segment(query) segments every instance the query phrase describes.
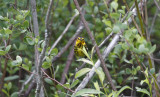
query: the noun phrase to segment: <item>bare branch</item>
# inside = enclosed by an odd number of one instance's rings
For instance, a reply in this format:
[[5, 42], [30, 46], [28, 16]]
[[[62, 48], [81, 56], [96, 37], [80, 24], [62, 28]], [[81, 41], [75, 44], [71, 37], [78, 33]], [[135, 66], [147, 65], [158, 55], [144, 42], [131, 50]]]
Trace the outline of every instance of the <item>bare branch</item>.
[[47, 77], [48, 78], [54, 81], [66, 89], [73, 93], [74, 93], [74, 91], [66, 87], [56, 80], [52, 78], [48, 75], [46, 74], [48, 73], [44, 73], [46, 72], [42, 69], [41, 68], [42, 71]]
[[154, 1], [154, 2], [160, 12], [160, 7], [157, 1], [155, 0]]
[[157, 16], [159, 12], [159, 10], [157, 9], [155, 14], [152, 20], [152, 22], [149, 33], [149, 37], [150, 39], [150, 35], [154, 26], [155, 21]]
[[23, 96], [22, 93], [24, 90], [25, 85], [26, 85], [31, 81], [34, 76], [35, 70], [33, 72], [29, 77], [23, 84], [19, 93], [19, 97], [22, 96]]
[[64, 68], [63, 72], [60, 83], [64, 84], [66, 79], [66, 75], [68, 74], [68, 71], [73, 59], [74, 55], [74, 44], [72, 47], [72, 51], [71, 49], [69, 56], [68, 54], [68, 57], [65, 68]]
[[45, 20], [45, 26], [48, 30], [48, 25], [49, 21], [48, 23], [50, 15], [50, 14], [53, 4], [53, 0], [50, 0], [50, 2], [47, 12]]

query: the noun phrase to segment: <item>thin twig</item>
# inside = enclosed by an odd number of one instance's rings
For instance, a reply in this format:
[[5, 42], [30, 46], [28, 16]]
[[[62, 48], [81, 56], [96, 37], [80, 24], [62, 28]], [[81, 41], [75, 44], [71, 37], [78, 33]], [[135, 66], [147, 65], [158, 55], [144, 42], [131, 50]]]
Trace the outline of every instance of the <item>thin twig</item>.
[[34, 76], [35, 70], [34, 70], [32, 74], [31, 73], [31, 77], [30, 75], [29, 77], [23, 84], [19, 93], [19, 97], [24, 95], [22, 93], [24, 90], [25, 85], [26, 85], [31, 81]]
[[106, 44], [106, 43], [110, 38], [113, 34], [113, 32], [112, 32], [102, 41], [104, 42], [100, 42], [102, 43], [97, 47], [102, 48], [103, 45]]
[[68, 57], [65, 68], [64, 68], [61, 79], [60, 83], [63, 84], [64, 84], [66, 79], [66, 75], [68, 74], [68, 71], [74, 56], [74, 46], [73, 44], [72, 49], [69, 54]]
[[160, 12], [160, 7], [157, 1], [155, 0], [154, 1], [154, 2]]
[[53, 4], [53, 0], [50, 0], [50, 2], [47, 12], [45, 20], [45, 26], [48, 30], [49, 19], [51, 11]]
[[41, 67], [42, 72], [48, 77], [46, 78], [48, 78], [54, 81], [60, 85], [61, 86], [73, 93], [74, 93], [74, 91], [66, 87], [62, 84], [56, 80], [52, 78], [48, 75], [47, 74]]
[[152, 20], [152, 22], [149, 33], [149, 39], [151, 34], [151, 33], [154, 26], [155, 21], [157, 16], [159, 12], [159, 10], [157, 9], [155, 14]]

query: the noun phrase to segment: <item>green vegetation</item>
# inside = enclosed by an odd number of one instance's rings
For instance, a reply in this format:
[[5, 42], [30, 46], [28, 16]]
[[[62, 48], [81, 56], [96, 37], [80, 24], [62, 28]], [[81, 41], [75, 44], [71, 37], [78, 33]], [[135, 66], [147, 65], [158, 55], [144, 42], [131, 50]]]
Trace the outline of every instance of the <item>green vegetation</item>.
[[[87, 96], [94, 97], [117, 97], [121, 96], [154, 97], [154, 95], [160, 97], [159, 72], [159, 61], [160, 53], [159, 55], [160, 23], [160, 6], [158, 6], [159, 0], [143, 2], [147, 0], [78, 0], [79, 4], [81, 8], [82, 17], [75, 3], [77, 0], [36, 0], [36, 6], [34, 6], [34, 0], [0, 0], [1, 9], [0, 10], [0, 97], [68, 97], [83, 97]], [[82, 52], [87, 56], [83, 58], [74, 56], [74, 50], [75, 40], [79, 37], [83, 37], [88, 48], [88, 52], [83, 46]], [[95, 45], [87, 32], [86, 27], [81, 21], [83, 15], [87, 23], [89, 28], [97, 44]], [[98, 56], [96, 46], [98, 45], [101, 55], [104, 60], [106, 67], [103, 68]]]

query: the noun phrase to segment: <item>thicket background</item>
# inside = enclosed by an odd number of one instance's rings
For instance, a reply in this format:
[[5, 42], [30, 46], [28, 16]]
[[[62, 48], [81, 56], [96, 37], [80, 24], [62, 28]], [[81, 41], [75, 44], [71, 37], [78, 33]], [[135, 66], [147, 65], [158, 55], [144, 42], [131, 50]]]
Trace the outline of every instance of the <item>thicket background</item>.
[[[80, 96], [105, 97], [131, 96], [142, 97], [160, 97], [160, 88], [159, 83], [160, 79], [159, 75], [160, 53], [160, 32], [160, 0], [78, 0], [81, 7], [82, 17], [84, 17], [96, 42], [104, 59], [105, 63], [105, 67], [98, 67], [97, 59], [99, 58], [94, 50], [96, 47], [87, 32], [86, 25], [84, 26], [75, 4], [76, 0], [7, 0], [0, 0], [0, 76], [0, 96], [3, 97], [60, 97]], [[88, 55], [93, 58], [90, 59], [77, 57], [74, 54], [74, 45], [78, 36], [84, 37], [86, 43], [88, 48]], [[104, 68], [108, 68], [109, 73], [106, 73]], [[108, 75], [111, 75], [111, 81], [108, 80]], [[94, 75], [88, 75], [94, 72]], [[116, 41], [114, 37], [118, 37]], [[98, 68], [94, 68], [95, 64]], [[133, 7], [136, 10], [132, 11]], [[87, 82], [83, 79], [89, 80]], [[77, 87], [83, 85], [81, 88]], [[131, 22], [127, 20], [131, 20]], [[107, 52], [107, 54], [103, 52]]]

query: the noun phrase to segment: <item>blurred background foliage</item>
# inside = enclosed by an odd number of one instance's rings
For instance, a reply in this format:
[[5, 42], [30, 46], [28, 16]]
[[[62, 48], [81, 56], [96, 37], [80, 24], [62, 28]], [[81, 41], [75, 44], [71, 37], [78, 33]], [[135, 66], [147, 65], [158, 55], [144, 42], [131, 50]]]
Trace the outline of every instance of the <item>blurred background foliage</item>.
[[[131, 86], [132, 81], [134, 78], [137, 82], [136, 85], [140, 87], [140, 81], [146, 77], [140, 72], [140, 67], [136, 65], [134, 66], [131, 64], [137, 64], [135, 57], [131, 54], [130, 49], [138, 55], [139, 61], [144, 63], [148, 67], [148, 62], [146, 54], [153, 51], [154, 58], [160, 58], [159, 46], [160, 32], [159, 34], [160, 29], [159, 25], [160, 21], [160, 15], [157, 10], [158, 10], [153, 1], [154, 0], [150, 0], [147, 2], [148, 20], [148, 30], [149, 32], [152, 26], [151, 35], [150, 39], [151, 43], [148, 42], [139, 35], [137, 30], [133, 23], [130, 25], [125, 25], [121, 28], [118, 20], [121, 12], [123, 18], [126, 12], [125, 5], [121, 0], [116, 0], [110, 1], [108, 6], [114, 22], [111, 21], [106, 10], [106, 6], [103, 0], [86, 0], [86, 5], [82, 6], [86, 10], [85, 17], [97, 43], [99, 45], [104, 39], [107, 36], [113, 31], [116, 33], [121, 29], [126, 29], [121, 39], [114, 49], [105, 60], [113, 79], [115, 85], [119, 88], [126, 85]], [[34, 61], [34, 45], [36, 42], [34, 38], [32, 19], [31, 11], [30, 2], [29, 0], [0, 0], [0, 56], [0, 78], [2, 78], [4, 70], [6, 72], [4, 80], [3, 92], [6, 95], [17, 95], [13, 94], [19, 91], [23, 82], [29, 77], [30, 73], [14, 65], [22, 64], [22, 67], [32, 72], [35, 68]], [[54, 0], [50, 18], [49, 29], [51, 33], [49, 42], [49, 46], [48, 50], [61, 34], [72, 17], [75, 13], [75, 6], [73, 0]], [[46, 14], [49, 4], [50, 0], [37, 0], [37, 10], [39, 30], [40, 35], [39, 40], [44, 40], [45, 26], [45, 18]], [[77, 29], [79, 24], [80, 19], [78, 15], [74, 21], [65, 35], [58, 45], [56, 47], [57, 50], [54, 52], [58, 53], [67, 44], [69, 39], [73, 36]], [[66, 63], [67, 57], [72, 49], [70, 45], [69, 51], [67, 49], [60, 59], [56, 63], [57, 72], [55, 75], [56, 80], [60, 80], [63, 71]], [[45, 85], [50, 87], [45, 87], [49, 96], [53, 95], [56, 97], [57, 93], [56, 91], [60, 90], [65, 93], [67, 93], [66, 90], [61, 87], [48, 79], [45, 79], [46, 84]], [[78, 62], [74, 56], [67, 78], [67, 83], [71, 84], [73, 75], [76, 69], [81, 66], [82, 62]], [[85, 28], [80, 36], [84, 38], [87, 44], [90, 53], [93, 46], [90, 39], [87, 34]], [[100, 81], [97, 74], [87, 86], [88, 88], [94, 88], [93, 82]], [[159, 59], [157, 62], [155, 59], [155, 72], [158, 73], [159, 69]], [[129, 8], [133, 5], [134, 1], [132, 0], [126, 0]], [[128, 39], [129, 43], [134, 47], [132, 48], [128, 47], [124, 39]], [[100, 50], [102, 52], [112, 39], [110, 39]], [[152, 28], [153, 17], [157, 14], [156, 20]], [[95, 54], [92, 61], [96, 62], [97, 58]], [[80, 77], [76, 83], [77, 84], [84, 78]], [[140, 26], [138, 17], [136, 17], [135, 20]], [[104, 85], [100, 85], [100, 87], [104, 86], [105, 88], [110, 86], [106, 84]], [[91, 65], [86, 65], [85, 68], [91, 68]], [[43, 44], [43, 41], [40, 42], [41, 48]], [[32, 91], [31, 95], [34, 96], [34, 91]], [[147, 87], [147, 85], [143, 85], [143, 88]], [[83, 0], [79, 1], [83, 4]], [[130, 93], [125, 92], [126, 94], [128, 95]], [[16, 56], [19, 54], [20, 58]], [[27, 89], [28, 85], [24, 88]], [[107, 92], [112, 90], [108, 89]], [[7, 66], [5, 66], [7, 60]], [[58, 97], [64, 97], [63, 95]], [[117, 3], [114, 5], [113, 2]], [[116, 4], [118, 4], [117, 9]], [[105, 78], [105, 82], [107, 81]]]

